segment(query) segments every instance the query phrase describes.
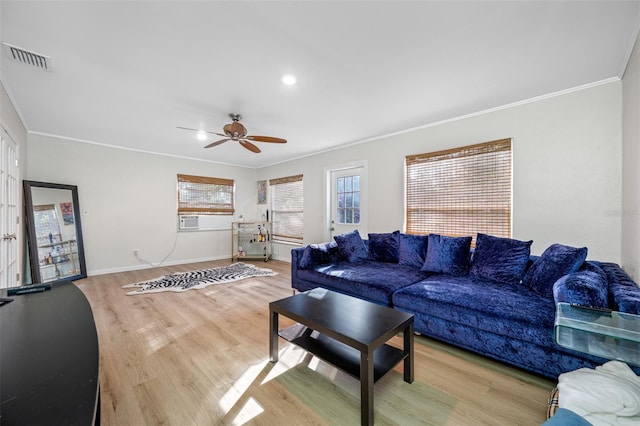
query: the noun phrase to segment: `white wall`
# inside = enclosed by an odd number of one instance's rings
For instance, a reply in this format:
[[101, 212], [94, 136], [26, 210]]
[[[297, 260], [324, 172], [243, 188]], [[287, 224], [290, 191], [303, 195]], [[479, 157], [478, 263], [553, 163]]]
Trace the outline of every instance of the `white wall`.
[[[178, 234], [176, 250], [167, 260], [167, 264], [230, 257], [229, 231], [213, 231], [177, 234], [175, 222], [175, 180], [178, 173], [231, 178], [236, 180], [237, 214], [243, 213], [246, 221], [259, 216], [263, 206], [256, 206], [256, 181], [304, 173], [305, 203], [305, 243], [323, 241], [326, 229], [324, 207], [324, 172], [327, 167], [353, 162], [367, 161], [369, 173], [369, 232], [383, 232], [404, 228], [404, 155], [433, 151], [509, 137], [514, 139], [513, 238], [535, 240], [531, 251], [538, 254], [554, 242], [589, 247], [589, 259], [621, 262], [622, 196], [622, 82], [612, 82], [577, 91], [416, 130], [256, 170], [116, 149], [33, 134], [29, 135], [28, 179], [78, 185], [81, 209], [90, 213], [81, 217], [89, 272], [94, 274], [145, 267], [133, 257], [133, 248], [139, 248], [142, 256], [156, 263], [169, 253]], [[277, 245], [275, 258], [288, 260], [291, 246]]]
[[258, 170], [258, 180], [303, 173], [305, 197], [305, 243], [323, 242], [326, 225], [324, 210], [324, 169], [334, 165], [367, 159], [369, 174], [369, 232], [386, 232], [404, 228], [404, 159], [405, 155], [435, 151], [504, 138], [512, 137], [514, 158], [513, 238], [534, 240], [532, 252], [538, 254], [554, 242], [589, 247], [589, 258], [617, 262], [621, 259], [620, 215], [621, 201], [621, 142], [622, 92], [620, 81], [605, 84], [413, 131], [264, 168]]
[[623, 201], [621, 213], [622, 219], [622, 266], [632, 277], [636, 282], [640, 281], [640, 169], [638, 165], [640, 161], [640, 49], [640, 35], [636, 43], [622, 81], [623, 87], [623, 177]]
[[34, 134], [30, 134], [28, 139], [28, 179], [32, 180], [74, 185], [78, 186], [80, 210], [89, 214], [81, 214], [83, 236], [88, 273], [92, 275], [148, 267], [134, 258], [133, 249], [139, 249], [142, 257], [156, 264], [166, 257], [176, 242], [175, 251], [166, 260], [165, 265], [205, 260], [231, 258], [230, 231], [177, 232], [176, 223], [177, 212], [176, 174], [190, 174], [234, 179], [236, 184], [236, 214], [255, 211], [256, 171], [252, 169], [124, 150]]

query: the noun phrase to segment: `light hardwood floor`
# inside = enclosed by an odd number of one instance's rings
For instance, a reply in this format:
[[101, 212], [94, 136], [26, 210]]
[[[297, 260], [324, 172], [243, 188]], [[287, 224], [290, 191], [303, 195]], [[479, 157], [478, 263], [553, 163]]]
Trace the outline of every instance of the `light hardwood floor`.
[[[289, 262], [246, 262], [273, 269], [279, 275], [272, 277], [261, 277], [179, 293], [170, 292], [130, 296], [120, 286], [157, 277], [164, 274], [227, 265], [231, 261], [213, 261], [91, 277], [75, 282], [87, 297], [93, 309], [100, 344], [101, 416], [103, 425], [333, 425], [358, 425], [360, 420], [359, 381], [280, 339], [280, 360], [275, 364], [268, 362], [268, 303], [291, 295]], [[375, 423], [381, 425], [538, 425], [545, 420], [547, 401], [554, 382], [420, 336], [415, 337], [415, 380], [413, 384], [403, 382], [402, 363], [375, 384]], [[392, 344], [402, 348], [401, 337], [394, 337]], [[281, 316], [280, 325], [287, 326], [291, 322]]]

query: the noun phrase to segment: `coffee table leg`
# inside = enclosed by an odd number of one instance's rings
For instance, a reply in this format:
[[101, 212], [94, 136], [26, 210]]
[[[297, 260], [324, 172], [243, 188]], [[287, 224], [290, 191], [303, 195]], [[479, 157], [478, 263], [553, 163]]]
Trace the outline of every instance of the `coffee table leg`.
[[270, 310], [270, 334], [269, 341], [270, 361], [276, 363], [278, 360], [278, 313], [274, 311]]
[[414, 380], [414, 329], [413, 322], [411, 322], [408, 327], [404, 330], [403, 334], [404, 342], [404, 351], [408, 354], [404, 361], [404, 381], [411, 384]]
[[373, 352], [369, 353], [361, 352], [360, 374], [361, 392], [361, 425], [373, 425], [374, 421], [374, 365]]

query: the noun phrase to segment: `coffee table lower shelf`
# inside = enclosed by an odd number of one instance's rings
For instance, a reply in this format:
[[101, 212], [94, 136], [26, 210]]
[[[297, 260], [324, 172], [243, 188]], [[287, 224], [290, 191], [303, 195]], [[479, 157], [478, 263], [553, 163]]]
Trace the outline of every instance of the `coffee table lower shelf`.
[[[296, 324], [289, 327], [279, 330], [278, 335], [289, 342], [298, 346], [356, 378], [360, 380], [361, 353], [360, 351], [301, 324]], [[404, 351], [389, 345], [384, 344], [374, 351], [374, 383], [408, 356]]]

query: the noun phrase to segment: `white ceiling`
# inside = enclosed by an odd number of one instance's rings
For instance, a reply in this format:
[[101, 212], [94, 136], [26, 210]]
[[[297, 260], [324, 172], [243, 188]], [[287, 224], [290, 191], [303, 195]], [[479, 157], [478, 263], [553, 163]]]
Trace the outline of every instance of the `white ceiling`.
[[[622, 76], [640, 21], [640, 1], [449, 1], [48, 1], [0, 1], [1, 41], [52, 57], [51, 73], [9, 60], [4, 48], [0, 55], [0, 76], [30, 132], [54, 135], [89, 142], [252, 167], [258, 167], [520, 101]], [[232, 112], [241, 113], [249, 133], [287, 138], [287, 145], [259, 143], [262, 153], [253, 154], [232, 141], [205, 151], [203, 142], [177, 125], [220, 132]], [[286, 87], [279, 80], [284, 73], [293, 73], [299, 78], [296, 87]]]

